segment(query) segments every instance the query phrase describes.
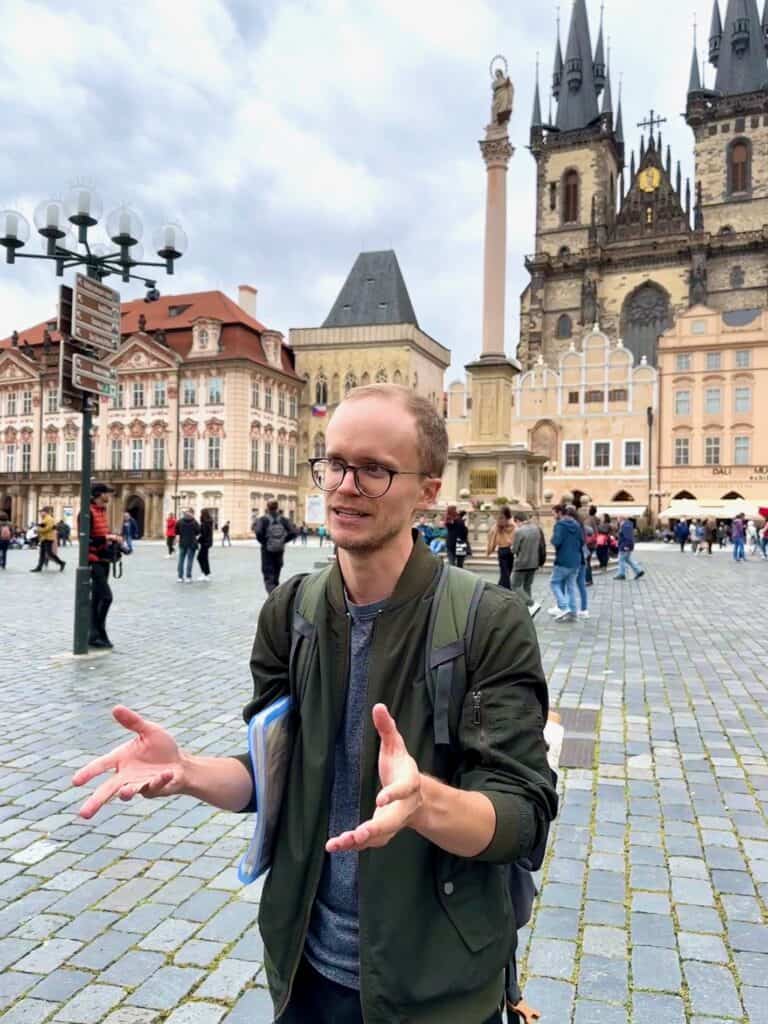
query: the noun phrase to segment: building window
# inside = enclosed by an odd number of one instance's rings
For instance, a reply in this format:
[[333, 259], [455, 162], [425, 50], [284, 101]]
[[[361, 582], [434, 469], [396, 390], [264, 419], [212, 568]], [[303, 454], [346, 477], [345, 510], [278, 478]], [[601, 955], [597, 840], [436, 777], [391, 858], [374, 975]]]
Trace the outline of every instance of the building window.
[[318, 433], [315, 438], [314, 443], [314, 458], [324, 458], [326, 454], [326, 448], [324, 435], [322, 433]]
[[585, 393], [585, 403], [602, 403], [604, 400], [604, 392], [601, 390], [590, 390]]
[[266, 384], [264, 391], [264, 409], [268, 412], [272, 412], [273, 406], [272, 401], [273, 393], [273, 389], [271, 384]]
[[123, 459], [123, 442], [119, 439], [112, 439], [111, 444], [111, 469], [114, 471], [118, 471], [122, 469]]
[[21, 455], [21, 471], [28, 474], [31, 470], [31, 443], [26, 442], [22, 444]]
[[606, 469], [611, 468], [611, 442], [603, 441], [596, 441], [593, 445], [593, 467], [597, 469], [601, 468]]
[[74, 440], [67, 440], [65, 443], [65, 470], [70, 472], [76, 470], [76, 444]]
[[348, 372], [345, 377], [344, 386], [344, 392], [346, 396], [350, 391], [357, 387], [357, 383], [355, 375], [351, 372]]
[[733, 141], [728, 150], [728, 190], [731, 195], [749, 193], [751, 186], [751, 149], [750, 144], [747, 140], [742, 139]]
[[207, 468], [210, 470], [221, 470], [221, 439], [216, 436], [208, 438], [207, 451]]
[[209, 340], [209, 336], [208, 332], [205, 328], [201, 328], [198, 333], [198, 347], [201, 349], [207, 349]]
[[549, 193], [550, 211], [555, 211], [557, 207], [557, 189], [558, 187], [557, 182], [550, 182], [549, 187]]
[[566, 442], [564, 446], [564, 460], [566, 468], [572, 469], [581, 467], [581, 442]]
[[690, 442], [689, 438], [675, 438], [675, 466], [688, 466], [690, 463]]
[[568, 400], [569, 404], [579, 404], [580, 400], [580, 395], [579, 391], [569, 391], [568, 396]]
[[735, 352], [735, 367], [738, 369], [746, 369], [750, 367], [751, 363], [751, 354], [750, 350], [740, 350]]
[[222, 386], [221, 379], [217, 377], [209, 378], [208, 385], [208, 404], [220, 404], [222, 401]]
[[260, 444], [259, 439], [252, 437], [250, 447], [250, 471], [255, 473], [259, 472], [259, 450]]
[[46, 470], [49, 472], [55, 472], [57, 469], [57, 442], [47, 442], [46, 447]]
[[193, 405], [197, 404], [197, 394], [196, 383], [192, 378], [188, 378], [183, 381], [182, 390], [182, 404], [187, 405]]
[[375, 379], [375, 383], [388, 383], [388, 376], [386, 371], [382, 367], [377, 373]]
[[721, 441], [720, 437], [706, 437], [705, 442], [705, 465], [720, 465]]
[[251, 380], [251, 407], [254, 409], [259, 409], [261, 400], [260, 391], [260, 380]]
[[691, 393], [687, 390], [680, 390], [675, 392], [675, 415], [680, 416], [688, 416], [691, 412]]
[[572, 337], [573, 330], [571, 317], [566, 314], [563, 314], [558, 318], [556, 328], [556, 335], [558, 339], [568, 339]]
[[123, 382], [118, 381], [112, 399], [113, 409], [123, 409], [125, 400], [125, 386]]
[[706, 335], [708, 332], [708, 328], [707, 321], [703, 320], [695, 320], [691, 326], [691, 333], [694, 335]]
[[17, 415], [17, 394], [14, 390], [7, 393], [7, 400], [6, 413], [9, 417]]
[[749, 436], [736, 436], [734, 440], [734, 464], [741, 466], [749, 465], [751, 461], [751, 445]]
[[640, 468], [642, 465], [642, 442], [638, 441], [624, 441], [624, 464], [625, 468]]
[[737, 387], [735, 390], [735, 413], [747, 413], [751, 412], [751, 387]]
[[46, 393], [46, 413], [56, 413], [58, 410], [58, 392], [57, 388], [49, 388]]
[[315, 395], [315, 404], [319, 406], [326, 406], [328, 399], [328, 389], [327, 382], [324, 376], [321, 375], [316, 382]]
[[292, 419], [297, 419], [298, 415], [298, 402], [296, 392], [291, 392], [289, 399], [289, 417]]
[[691, 368], [691, 357], [690, 353], [679, 353], [676, 355], [675, 366], [676, 370], [680, 372], [689, 371]]
[[296, 450], [294, 446], [290, 446], [288, 450], [289, 458], [289, 462], [288, 475], [292, 477], [296, 476]]
[[628, 401], [628, 390], [624, 388], [619, 388], [609, 390], [609, 402], [624, 402]]
[[153, 388], [153, 405], [156, 407], [165, 407], [167, 404], [167, 393], [166, 382], [163, 380], [155, 380]]
[[30, 415], [32, 412], [33, 402], [32, 391], [24, 391], [22, 394], [22, 415]]
[[286, 412], [286, 397], [284, 389], [280, 388], [278, 391], [278, 415], [285, 418]]
[[277, 449], [277, 475], [285, 475], [285, 446], [281, 444], [278, 444]]
[[566, 172], [563, 181], [563, 223], [577, 223], [579, 220], [579, 176], [577, 171], [573, 170]]
[[263, 470], [265, 474], [271, 473], [271, 465], [272, 443], [269, 441], [265, 441], [264, 448], [264, 465]]
[[708, 352], [706, 355], [706, 369], [709, 371], [716, 371], [721, 369], [722, 364], [721, 353], [719, 352]]
[[721, 392], [719, 388], [707, 388], [705, 391], [705, 413], [709, 415], [715, 415], [721, 413]]
[[144, 440], [140, 438], [134, 438], [131, 442], [131, 470], [136, 471], [143, 470], [144, 454]]
[[153, 440], [153, 470], [164, 470], [165, 466], [165, 439], [162, 437], [155, 437]]
[[16, 466], [16, 444], [6, 444], [6, 472], [14, 474]]
[[184, 437], [182, 450], [183, 462], [183, 470], [195, 470], [195, 455], [196, 439], [193, 437]]
[[735, 289], [743, 287], [745, 283], [745, 274], [742, 266], [736, 265], [731, 270], [729, 279], [731, 287]]
[[143, 408], [145, 403], [144, 392], [144, 384], [143, 380], [138, 380], [133, 382], [132, 387], [132, 408]]

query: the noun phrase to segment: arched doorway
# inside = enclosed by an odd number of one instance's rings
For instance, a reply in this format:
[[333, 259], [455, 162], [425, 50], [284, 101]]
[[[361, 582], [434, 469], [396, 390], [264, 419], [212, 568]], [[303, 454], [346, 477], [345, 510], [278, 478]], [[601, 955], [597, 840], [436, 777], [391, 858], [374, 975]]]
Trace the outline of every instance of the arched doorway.
[[630, 493], [625, 490], [621, 490], [613, 496], [612, 501], [616, 503], [631, 503], [635, 501], [634, 497]]
[[144, 536], [145, 530], [145, 501], [140, 495], [132, 495], [126, 500], [125, 507], [125, 511], [131, 515], [137, 524], [139, 537]]
[[672, 320], [670, 312], [669, 297], [665, 290], [653, 282], [645, 282], [627, 296], [622, 307], [621, 328], [624, 347], [633, 354], [635, 363], [639, 365], [644, 355], [650, 365], [655, 366], [657, 362], [657, 344], [659, 335], [671, 326]]

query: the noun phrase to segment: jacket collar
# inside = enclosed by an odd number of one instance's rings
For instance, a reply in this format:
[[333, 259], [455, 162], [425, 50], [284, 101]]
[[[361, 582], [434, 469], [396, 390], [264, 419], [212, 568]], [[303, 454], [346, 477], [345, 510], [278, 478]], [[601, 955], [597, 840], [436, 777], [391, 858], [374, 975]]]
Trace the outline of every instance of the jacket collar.
[[[417, 530], [412, 530], [413, 546], [411, 553], [392, 595], [387, 602], [387, 610], [391, 610], [425, 594], [437, 580], [440, 568], [440, 562], [429, 550]], [[329, 578], [327, 590], [328, 600], [335, 613], [346, 614], [343, 578], [338, 560], [333, 567]]]

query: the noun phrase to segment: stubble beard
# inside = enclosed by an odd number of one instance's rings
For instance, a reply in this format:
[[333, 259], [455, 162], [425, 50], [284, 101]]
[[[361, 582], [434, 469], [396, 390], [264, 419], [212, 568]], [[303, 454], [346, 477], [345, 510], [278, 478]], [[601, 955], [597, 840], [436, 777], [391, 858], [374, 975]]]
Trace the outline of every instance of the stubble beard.
[[402, 530], [402, 526], [384, 526], [382, 531], [374, 536], [366, 538], [343, 540], [333, 539], [337, 547], [342, 550], [359, 554], [372, 554], [387, 546], [391, 541], [395, 539]]

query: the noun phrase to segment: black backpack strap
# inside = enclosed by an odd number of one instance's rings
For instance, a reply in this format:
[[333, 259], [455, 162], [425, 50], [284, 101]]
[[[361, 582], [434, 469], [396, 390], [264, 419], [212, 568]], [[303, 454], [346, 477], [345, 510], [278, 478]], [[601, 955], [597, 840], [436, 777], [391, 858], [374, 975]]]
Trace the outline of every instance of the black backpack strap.
[[315, 574], [304, 576], [298, 586], [294, 596], [291, 633], [291, 645], [289, 659], [289, 679], [291, 692], [298, 708], [300, 708], [308, 680], [308, 676], [316, 645], [317, 620], [320, 609], [323, 605], [327, 581], [333, 566], [329, 566]]

